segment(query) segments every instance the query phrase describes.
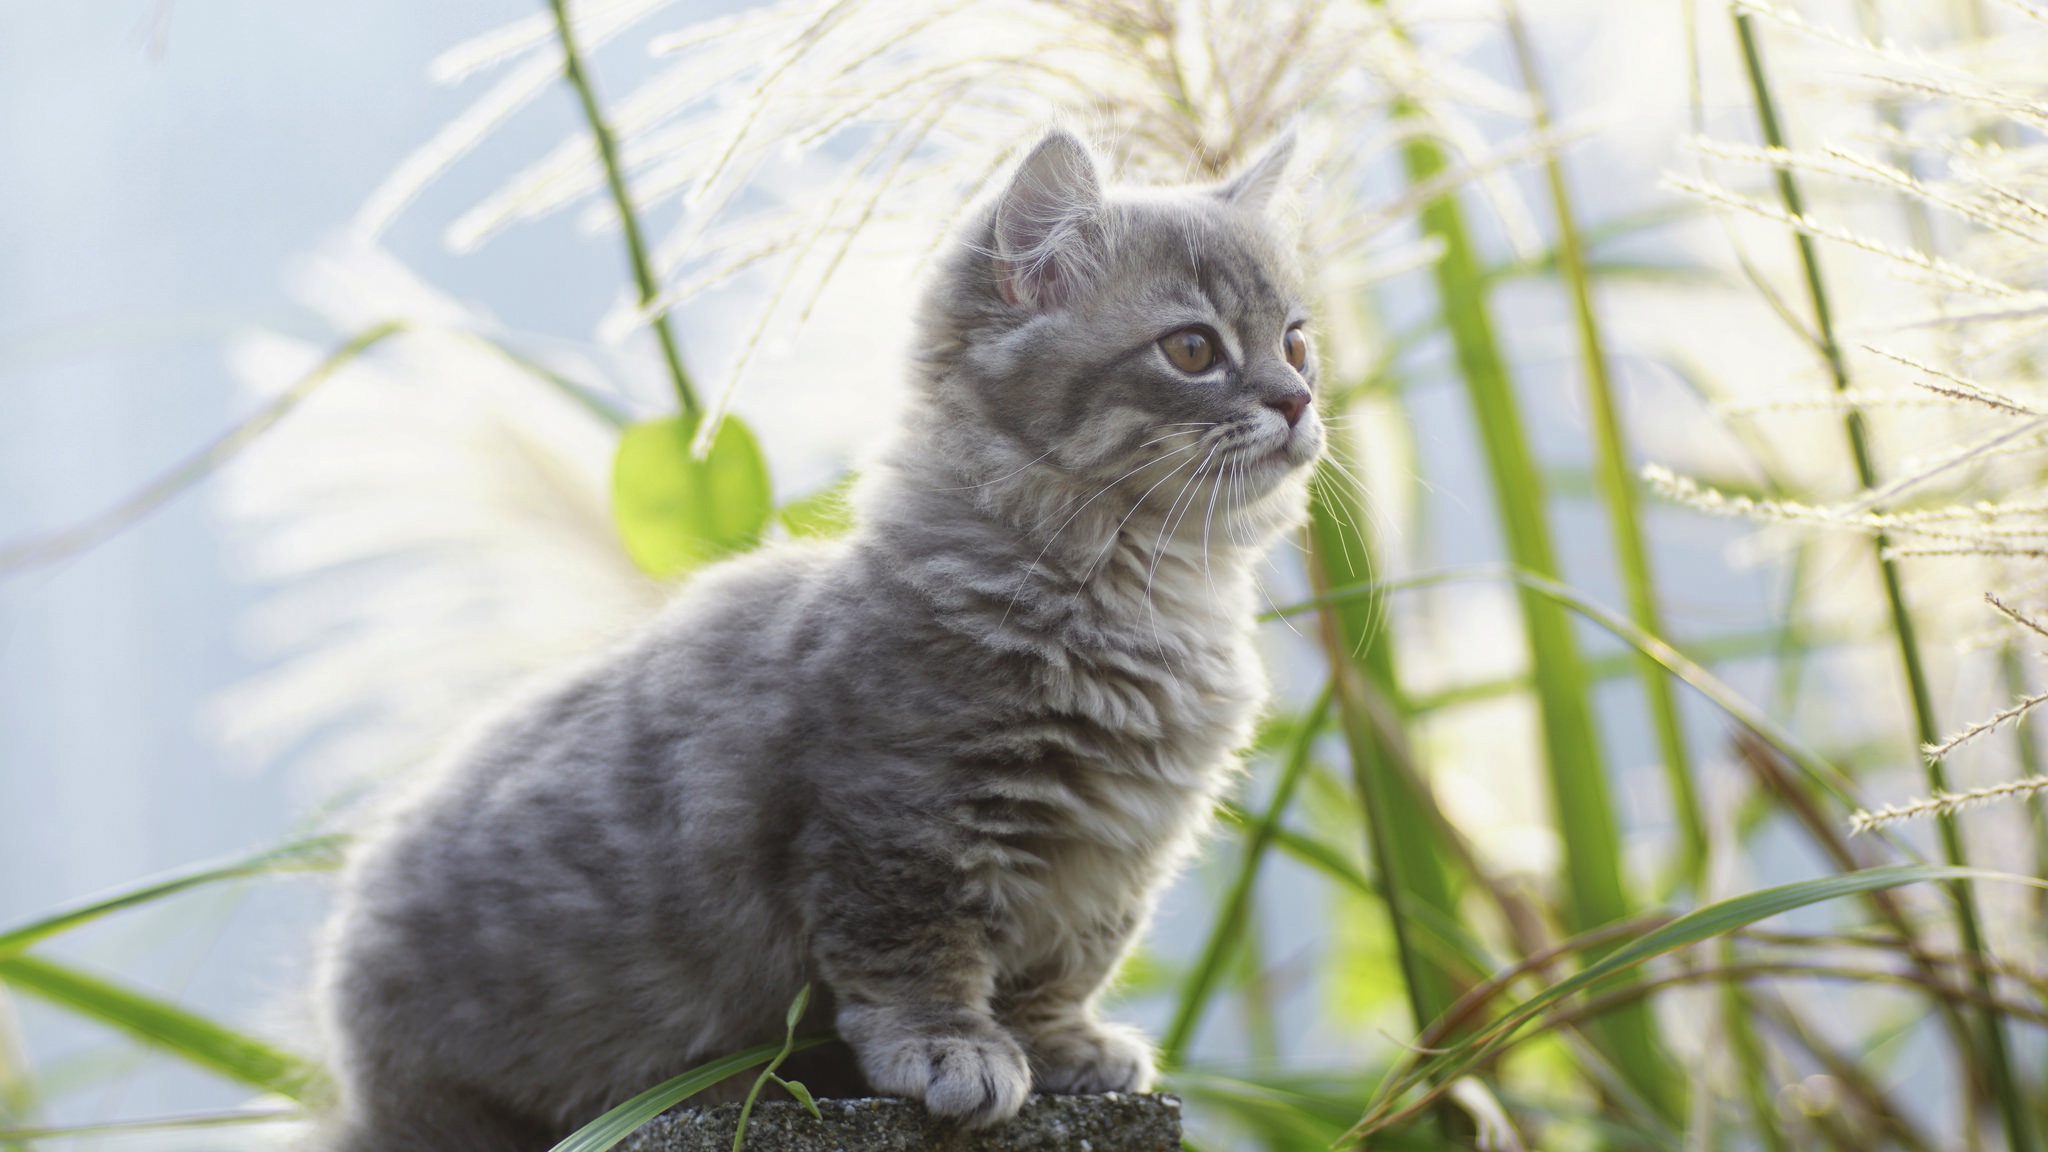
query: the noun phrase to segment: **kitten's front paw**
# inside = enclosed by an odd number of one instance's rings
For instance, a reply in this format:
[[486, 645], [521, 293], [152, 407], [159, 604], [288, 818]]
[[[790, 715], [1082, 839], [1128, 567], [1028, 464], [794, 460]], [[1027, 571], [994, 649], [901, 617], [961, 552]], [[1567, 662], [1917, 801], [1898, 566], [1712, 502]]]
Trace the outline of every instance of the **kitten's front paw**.
[[1091, 1022], [1080, 1022], [1031, 1035], [1030, 1042], [1035, 1089], [1053, 1094], [1089, 1094], [1107, 1092], [1140, 1092], [1148, 1090], [1153, 1080], [1153, 1053], [1148, 1043], [1133, 1030]]
[[983, 1127], [1012, 1118], [1022, 1106], [1032, 1087], [1031, 1070], [1021, 1047], [1006, 1033], [991, 1026], [988, 1031], [959, 1035], [915, 1036], [896, 1041], [885, 1049], [864, 1054], [863, 1069], [873, 1087], [887, 1094], [922, 1099], [931, 1114], [959, 1121], [970, 1127]]

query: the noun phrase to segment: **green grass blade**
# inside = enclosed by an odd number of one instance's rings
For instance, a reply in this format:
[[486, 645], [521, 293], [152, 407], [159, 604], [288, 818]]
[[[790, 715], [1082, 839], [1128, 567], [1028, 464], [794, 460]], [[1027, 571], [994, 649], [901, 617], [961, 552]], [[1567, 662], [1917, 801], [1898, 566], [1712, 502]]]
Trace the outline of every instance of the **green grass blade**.
[[0, 959], [20, 951], [37, 942], [118, 911], [160, 900], [200, 886], [279, 873], [330, 871], [339, 867], [346, 836], [332, 834], [308, 837], [248, 855], [174, 871], [138, 883], [0, 933]]
[[619, 402], [583, 383], [540, 362], [501, 338], [487, 333], [455, 329], [457, 334], [470, 338], [529, 375], [551, 386], [605, 423], [616, 429], [623, 429], [634, 421], [631, 414]]
[[0, 958], [0, 981], [24, 992], [115, 1028], [151, 1046], [235, 1081], [302, 1101], [316, 1100], [324, 1094], [325, 1080], [319, 1069], [308, 1061], [177, 1006], [54, 962], [26, 954]]
[[[1888, 536], [1882, 531], [1872, 534], [1872, 544], [1881, 577], [1902, 670], [1913, 709], [1918, 746], [1938, 744], [1942, 736], [1897, 562], [1888, 556]], [[2010, 1152], [2031, 1152], [2036, 1146], [2032, 1120], [2016, 1081], [2002, 1021], [1995, 1012], [1981, 1014], [1981, 1065], [2000, 1110]], [[1801, 229], [1793, 232], [1819, 345], [1837, 393], [1853, 389], [1833, 322], [1830, 300], [1813, 237]], [[1781, 150], [1788, 147], [1753, 26], [1748, 14], [1737, 10], [1732, 17], [1766, 146]], [[1988, 996], [1993, 989], [1975, 900], [1969, 886], [1959, 883], [1950, 887], [1964, 949], [1974, 957], [1978, 992]], [[1852, 405], [1844, 410], [1844, 427], [1859, 482], [1865, 493], [1880, 487], [1862, 410]], [[1773, 174], [1785, 211], [1796, 219], [1806, 213], [1798, 181], [1789, 165], [1776, 165]], [[1966, 866], [1967, 858], [1956, 817], [1945, 813], [1936, 818], [1944, 856], [1951, 865]], [[1939, 756], [1923, 758], [1931, 794], [1949, 792], [1946, 768]]]
[[[1519, 595], [1543, 728], [1545, 773], [1563, 854], [1566, 919], [1575, 931], [1623, 918], [1635, 909], [1623, 879], [1620, 833], [1591, 709], [1591, 694], [1570, 619], [1563, 609], [1525, 588]], [[1561, 574], [1550, 535], [1543, 480], [1528, 443], [1510, 373], [1496, 337], [1488, 307], [1486, 281], [1461, 206], [1454, 194], [1430, 202], [1420, 214], [1423, 233], [1444, 245], [1435, 273], [1439, 302], [1484, 451], [1497, 515], [1509, 558], [1518, 567], [1553, 579]], [[1681, 1114], [1682, 1083], [1671, 1074], [1650, 1013], [1642, 1006], [1603, 1019], [1596, 1038], [1631, 1082], [1672, 1120]], [[1450, 164], [1440, 144], [1419, 134], [1402, 143], [1401, 152], [1410, 187], [1440, 178]]]
[[[1527, 442], [1507, 366], [1497, 344], [1461, 206], [1449, 197], [1433, 202], [1423, 213], [1424, 232], [1441, 239], [1446, 250], [1436, 270], [1441, 303], [1484, 449], [1498, 517], [1511, 561], [1519, 567], [1554, 579], [1560, 574], [1549, 532], [1543, 482]], [[1621, 876], [1618, 834], [1590, 712], [1578, 646], [1563, 611], [1529, 593], [1523, 595], [1523, 610], [1544, 724], [1548, 773], [1566, 848], [1569, 897], [1575, 927], [1590, 927], [1630, 911]], [[1440, 147], [1427, 140], [1414, 140], [1402, 149], [1412, 184], [1437, 177], [1449, 167]]]
[[[1451, 856], [1432, 841], [1435, 824], [1422, 809], [1426, 801], [1412, 789], [1397, 763], [1408, 759], [1391, 644], [1377, 643], [1381, 605], [1368, 601], [1331, 604], [1321, 615], [1320, 641], [1329, 662], [1340, 724], [1350, 756], [1354, 783], [1364, 810], [1368, 852], [1386, 905], [1412, 1013], [1418, 1029], [1455, 1000], [1460, 991], [1456, 978], [1417, 947], [1414, 937], [1417, 906], [1430, 908], [1443, 920], [1458, 921], [1455, 897], [1441, 862]], [[1358, 570], [1371, 571], [1371, 541], [1365, 536], [1366, 515], [1361, 491], [1347, 463], [1335, 454], [1321, 466], [1312, 488], [1308, 564], [1313, 585], [1322, 589]]]
[[262, 1108], [162, 1117], [150, 1119], [117, 1121], [52, 1127], [0, 1128], [0, 1146], [24, 1141], [124, 1135], [298, 1122], [308, 1118], [308, 1114], [299, 1108]]
[[1335, 684], [1326, 685], [1317, 699], [1297, 723], [1282, 760], [1281, 772], [1270, 801], [1258, 819], [1247, 827], [1239, 869], [1218, 909], [1204, 948], [1184, 983], [1174, 1017], [1160, 1046], [1160, 1063], [1167, 1068], [1178, 1067], [1215, 989], [1216, 979], [1235, 942], [1245, 929], [1247, 908], [1260, 868], [1307, 768], [1311, 749], [1330, 707]]
[[[1632, 621], [1649, 635], [1665, 635], [1637, 497], [1637, 482], [1614, 394], [1606, 346], [1593, 300], [1588, 263], [1562, 162], [1555, 149], [1544, 153], [1545, 175], [1554, 210], [1560, 272], [1572, 305], [1594, 437], [1595, 468]], [[1708, 852], [1706, 824], [1695, 785], [1690, 754], [1670, 679], [1652, 659], [1638, 656], [1639, 679], [1648, 702], [1670, 790], [1673, 815], [1681, 836], [1681, 872], [1697, 892], [1703, 884]], [[1551, 130], [1551, 117], [1535, 51], [1513, 0], [1506, 7], [1506, 25], [1535, 113], [1534, 126], [1539, 133]]]
[[651, 1088], [618, 1105], [555, 1145], [549, 1152], [605, 1152], [669, 1108], [730, 1076], [766, 1064], [787, 1050], [791, 1055], [832, 1041], [831, 1036], [811, 1036], [787, 1045], [783, 1042], [763, 1044], [705, 1064]]

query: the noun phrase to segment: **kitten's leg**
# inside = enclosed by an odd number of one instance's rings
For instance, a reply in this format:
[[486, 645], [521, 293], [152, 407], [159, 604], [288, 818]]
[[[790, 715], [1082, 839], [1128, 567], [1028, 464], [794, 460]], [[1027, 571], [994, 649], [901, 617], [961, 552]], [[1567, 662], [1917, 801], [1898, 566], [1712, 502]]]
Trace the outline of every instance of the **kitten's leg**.
[[1148, 1041], [1136, 1029], [1100, 1021], [1094, 1003], [1124, 952], [1129, 932], [1086, 942], [1054, 972], [1027, 974], [1006, 987], [999, 999], [1001, 1021], [1025, 1041], [1036, 1091], [1058, 1094], [1088, 1094], [1106, 1092], [1141, 1092], [1149, 1089], [1154, 1079], [1154, 1053]]
[[936, 877], [931, 859], [905, 861], [896, 869], [870, 858], [851, 868], [831, 870], [834, 880], [813, 900], [812, 949], [821, 975], [837, 1000], [837, 1032], [854, 1050], [866, 1080], [879, 1092], [922, 1100], [931, 1113], [978, 1127], [1005, 1121], [1020, 1109], [1031, 1089], [1031, 1071], [1018, 1041], [995, 1021], [988, 1008], [994, 971], [983, 917], [967, 910], [954, 885]]

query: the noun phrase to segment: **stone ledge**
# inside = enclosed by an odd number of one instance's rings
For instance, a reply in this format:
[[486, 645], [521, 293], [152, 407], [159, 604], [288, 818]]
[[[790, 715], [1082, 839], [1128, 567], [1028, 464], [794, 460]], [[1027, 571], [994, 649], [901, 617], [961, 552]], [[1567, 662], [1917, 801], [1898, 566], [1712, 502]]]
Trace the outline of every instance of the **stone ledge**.
[[[1033, 1095], [1015, 1119], [991, 1129], [967, 1130], [933, 1119], [919, 1103], [898, 1099], [817, 1100], [823, 1123], [791, 1100], [758, 1102], [748, 1123], [745, 1145], [748, 1152], [1181, 1152], [1180, 1099], [1165, 1094], [1110, 1094], [1090, 1096]], [[740, 1104], [727, 1104], [703, 1110], [680, 1108], [658, 1117], [616, 1147], [619, 1152], [730, 1152]]]

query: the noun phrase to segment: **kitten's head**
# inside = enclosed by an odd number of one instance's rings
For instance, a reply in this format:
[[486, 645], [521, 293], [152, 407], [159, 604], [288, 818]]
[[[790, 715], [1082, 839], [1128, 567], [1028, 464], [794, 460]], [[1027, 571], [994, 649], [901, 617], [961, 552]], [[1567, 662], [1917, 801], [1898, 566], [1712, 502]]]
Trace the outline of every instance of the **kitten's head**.
[[1325, 439], [1314, 401], [1319, 371], [1299, 268], [1268, 212], [1293, 146], [1285, 137], [1222, 185], [1147, 189], [1108, 188], [1091, 150], [1068, 132], [1054, 130], [1023, 159], [1007, 186], [972, 223], [928, 293], [920, 320], [921, 433], [935, 438], [961, 478], [980, 485], [1016, 475], [1000, 488], [1051, 508], [1101, 491], [1102, 510], [1167, 512], [1219, 492], [1237, 535], [1264, 535], [1299, 509], [1299, 485]]

